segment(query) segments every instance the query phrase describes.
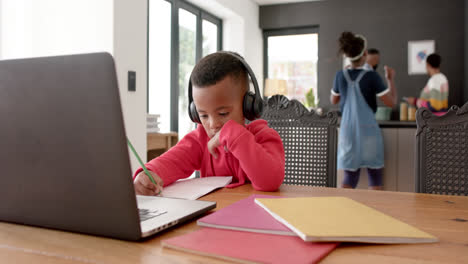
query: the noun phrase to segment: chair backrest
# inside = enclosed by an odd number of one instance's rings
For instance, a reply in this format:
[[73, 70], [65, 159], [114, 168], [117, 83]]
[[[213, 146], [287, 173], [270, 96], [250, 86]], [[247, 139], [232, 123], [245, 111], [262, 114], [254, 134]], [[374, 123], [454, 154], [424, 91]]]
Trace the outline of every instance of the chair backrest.
[[338, 114], [335, 112], [330, 112], [325, 115], [319, 115], [312, 111], [307, 110], [298, 100], [290, 100], [284, 96], [280, 95], [275, 95], [264, 101], [264, 110], [261, 118], [267, 121], [270, 127], [276, 130], [280, 135], [284, 145], [286, 162], [285, 167], [285, 175], [284, 184], [336, 187], [336, 159]]
[[416, 114], [417, 131], [416, 136], [416, 192], [425, 193], [456, 195], [468, 195], [468, 102], [462, 107], [452, 106], [448, 112], [444, 115], [439, 117], [434, 115], [426, 108], [419, 108]]

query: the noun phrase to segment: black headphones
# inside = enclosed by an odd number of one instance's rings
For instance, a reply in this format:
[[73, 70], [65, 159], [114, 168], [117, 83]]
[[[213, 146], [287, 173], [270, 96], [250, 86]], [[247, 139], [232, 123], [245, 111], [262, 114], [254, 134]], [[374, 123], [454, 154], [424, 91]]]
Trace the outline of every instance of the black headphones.
[[[243, 114], [245, 118], [251, 121], [255, 119], [260, 117], [263, 110], [263, 100], [260, 95], [258, 84], [254, 74], [252, 70], [245, 60], [239, 55], [233, 52], [225, 51], [221, 51], [217, 52], [231, 55], [237, 59], [242, 63], [251, 79], [253, 83], [255, 94], [248, 90], [244, 96], [243, 101]], [[188, 91], [189, 103], [188, 112], [190, 119], [194, 122], [202, 124], [192, 97], [192, 87], [191, 78], [190, 76], [188, 87]]]

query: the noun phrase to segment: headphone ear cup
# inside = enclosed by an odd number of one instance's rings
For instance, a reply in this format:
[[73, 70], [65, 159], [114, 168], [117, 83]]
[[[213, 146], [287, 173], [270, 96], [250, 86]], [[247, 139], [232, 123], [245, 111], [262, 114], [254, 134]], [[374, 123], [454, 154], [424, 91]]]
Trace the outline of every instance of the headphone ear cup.
[[196, 123], [200, 123], [201, 125], [201, 122], [197, 111], [194, 102], [191, 102], [189, 106], [189, 116], [192, 121]]
[[263, 110], [264, 103], [262, 98], [260, 97], [256, 97], [255, 95], [255, 100], [253, 105], [254, 107], [254, 112], [255, 118], [260, 118], [262, 114]]
[[255, 95], [250, 91], [249, 91], [244, 95], [243, 104], [243, 113], [245, 118], [251, 121], [255, 119], [255, 111], [254, 107], [255, 99]]

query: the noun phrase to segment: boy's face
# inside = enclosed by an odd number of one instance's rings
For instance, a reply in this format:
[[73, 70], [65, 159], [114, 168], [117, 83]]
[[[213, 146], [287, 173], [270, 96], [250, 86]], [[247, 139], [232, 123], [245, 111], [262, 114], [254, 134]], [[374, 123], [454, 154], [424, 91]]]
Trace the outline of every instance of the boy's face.
[[426, 70], [427, 74], [429, 74], [430, 75], [433, 68], [432, 67], [429, 63], [426, 62]]
[[367, 63], [375, 69], [373, 70], [376, 70], [379, 63], [380, 58], [379, 54], [368, 54], [367, 57]]
[[216, 133], [220, 131], [222, 127], [227, 121], [232, 120], [244, 126], [243, 105], [243, 99], [246, 89], [245, 87], [246, 83], [242, 86], [242, 81], [235, 79], [229, 75], [214, 85], [202, 87], [194, 86], [192, 92], [193, 99], [201, 121], [204, 128], [209, 137], [212, 138]]

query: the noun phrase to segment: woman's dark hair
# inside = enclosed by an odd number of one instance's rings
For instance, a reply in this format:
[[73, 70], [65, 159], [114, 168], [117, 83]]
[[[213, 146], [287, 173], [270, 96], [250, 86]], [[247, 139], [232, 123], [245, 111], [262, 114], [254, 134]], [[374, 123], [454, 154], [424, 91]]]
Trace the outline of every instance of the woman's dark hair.
[[242, 62], [235, 57], [229, 54], [221, 52], [217, 52], [206, 56], [199, 61], [194, 68], [191, 75], [191, 79], [192, 85], [199, 87], [203, 87], [213, 85], [222, 80], [229, 75], [235, 79], [239, 80], [239, 78], [247, 80], [247, 73], [245, 68]]
[[441, 56], [435, 53], [432, 53], [426, 58], [426, 62], [431, 66], [434, 68], [439, 68], [441, 63]]
[[355, 37], [357, 36], [351, 32], [347, 31], [341, 33], [341, 35], [338, 41], [339, 43], [339, 52], [344, 53], [347, 57], [351, 57], [352, 58], [358, 55], [362, 52], [363, 49], [365, 44], [363, 39], [359, 37]]

